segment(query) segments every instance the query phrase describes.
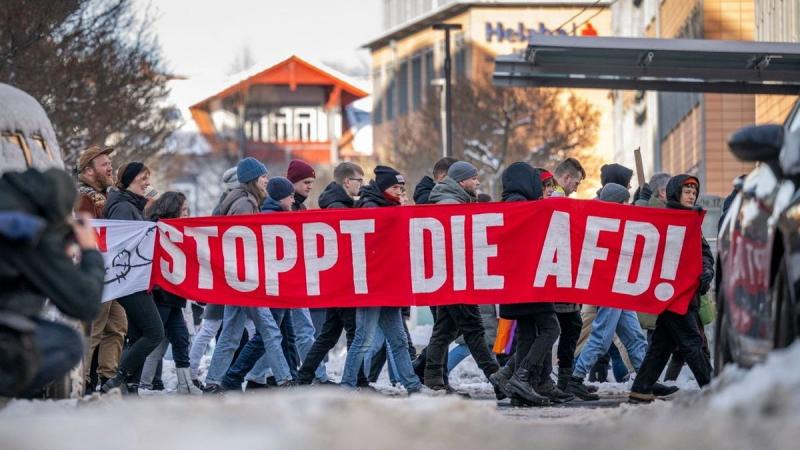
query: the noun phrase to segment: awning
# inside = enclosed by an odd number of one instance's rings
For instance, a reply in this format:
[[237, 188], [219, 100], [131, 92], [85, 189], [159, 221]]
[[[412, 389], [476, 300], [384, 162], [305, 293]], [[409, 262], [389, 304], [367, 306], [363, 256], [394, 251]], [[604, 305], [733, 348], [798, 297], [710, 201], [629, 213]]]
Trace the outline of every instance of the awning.
[[732, 41], [691, 39], [662, 39], [607, 37], [587, 37], [534, 35], [523, 55], [499, 56], [495, 60], [494, 84], [504, 86], [557, 87], [731, 93], [800, 95], [800, 44], [785, 43]]

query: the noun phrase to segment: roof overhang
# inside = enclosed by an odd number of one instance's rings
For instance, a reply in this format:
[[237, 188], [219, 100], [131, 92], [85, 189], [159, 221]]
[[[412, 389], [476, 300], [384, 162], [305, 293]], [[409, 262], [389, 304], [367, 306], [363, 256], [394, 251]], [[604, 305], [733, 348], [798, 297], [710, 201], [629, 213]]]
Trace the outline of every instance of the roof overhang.
[[607, 37], [585, 37], [537, 35], [531, 37], [524, 55], [497, 56], [493, 79], [495, 85], [506, 86], [589, 88], [631, 90], [655, 90], [662, 91], [800, 95], [800, 44], [690, 39], [662, 39]]

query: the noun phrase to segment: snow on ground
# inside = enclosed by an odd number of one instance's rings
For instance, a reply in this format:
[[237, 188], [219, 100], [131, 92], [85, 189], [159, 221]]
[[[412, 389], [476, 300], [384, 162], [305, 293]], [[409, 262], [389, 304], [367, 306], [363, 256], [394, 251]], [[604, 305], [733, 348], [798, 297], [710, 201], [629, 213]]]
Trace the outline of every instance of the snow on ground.
[[[383, 449], [450, 448], [464, 449], [579, 448], [605, 449], [642, 448], [672, 450], [688, 448], [761, 449], [796, 448], [800, 435], [800, 342], [786, 351], [774, 353], [765, 364], [748, 371], [730, 367], [704, 391], [700, 391], [687, 372], [676, 383], [684, 389], [675, 399], [642, 406], [623, 404], [629, 385], [620, 383], [599, 384], [602, 401], [598, 403], [573, 402], [561, 407], [522, 409], [491, 401], [491, 389], [470, 357], [451, 373], [455, 388], [472, 394], [480, 400], [456, 397], [400, 397], [363, 392], [355, 393], [335, 388], [300, 388], [289, 391], [274, 389], [256, 394], [194, 397], [163, 395], [134, 398], [108, 396], [56, 402], [13, 401], [0, 411], [0, 441], [2, 450], [33, 449], [128, 449], [209, 448], [284, 449], [315, 448], [338, 449], [379, 448]], [[340, 375], [344, 352], [336, 351], [329, 362], [329, 372], [335, 379]], [[391, 387], [384, 375], [376, 387], [385, 394], [399, 394], [403, 389]], [[167, 387], [175, 386], [172, 363], [165, 361], [164, 378]]]

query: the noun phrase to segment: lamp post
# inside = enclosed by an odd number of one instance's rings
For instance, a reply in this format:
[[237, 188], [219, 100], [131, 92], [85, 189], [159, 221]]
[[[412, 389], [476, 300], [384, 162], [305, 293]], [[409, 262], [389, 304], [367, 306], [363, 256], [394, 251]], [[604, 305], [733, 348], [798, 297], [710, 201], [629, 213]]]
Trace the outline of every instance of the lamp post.
[[444, 30], [445, 34], [445, 52], [444, 67], [445, 89], [445, 122], [443, 132], [445, 144], [445, 156], [453, 156], [452, 139], [453, 134], [452, 129], [452, 118], [451, 69], [450, 40], [451, 30], [459, 30], [463, 27], [459, 24], [438, 23], [433, 25], [433, 30]]

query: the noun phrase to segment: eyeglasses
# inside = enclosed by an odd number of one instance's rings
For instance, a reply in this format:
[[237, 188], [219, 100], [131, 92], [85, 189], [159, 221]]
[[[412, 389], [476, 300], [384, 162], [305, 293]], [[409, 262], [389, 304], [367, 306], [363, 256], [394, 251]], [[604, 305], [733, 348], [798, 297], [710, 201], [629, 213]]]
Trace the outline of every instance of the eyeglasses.
[[363, 178], [348, 178], [349, 180], [359, 182], [357, 183], [363, 184]]

